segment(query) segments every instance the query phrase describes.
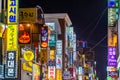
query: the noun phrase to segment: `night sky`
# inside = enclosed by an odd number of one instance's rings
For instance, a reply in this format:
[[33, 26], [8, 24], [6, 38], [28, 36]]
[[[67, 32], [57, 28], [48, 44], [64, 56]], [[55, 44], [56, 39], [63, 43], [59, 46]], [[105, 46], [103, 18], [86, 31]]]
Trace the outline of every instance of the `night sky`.
[[[107, 56], [107, 38], [103, 39], [107, 34], [107, 0], [21, 0], [19, 1], [20, 5], [18, 6], [23, 7], [35, 7], [37, 5], [41, 6], [45, 14], [46, 13], [68, 13], [69, 16], [71, 20], [74, 27], [74, 31], [77, 35], [77, 39], [82, 40], [86, 40], [88, 42], [88, 46], [94, 49], [92, 50], [95, 51], [96, 58], [97, 64], [97, 75], [100, 79], [101, 80], [105, 80], [106, 74]], [[101, 42], [101, 43], [95, 47], [96, 43], [97, 45], [100, 40]], [[93, 48], [94, 47], [96, 48]]]

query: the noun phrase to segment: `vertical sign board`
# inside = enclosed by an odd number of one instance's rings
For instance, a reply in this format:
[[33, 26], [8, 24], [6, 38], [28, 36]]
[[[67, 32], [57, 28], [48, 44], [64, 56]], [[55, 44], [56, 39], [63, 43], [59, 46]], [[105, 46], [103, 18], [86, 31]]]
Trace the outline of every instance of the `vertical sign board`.
[[55, 66], [48, 66], [48, 79], [51, 80], [55, 80]]
[[43, 48], [47, 48], [48, 46], [48, 27], [44, 25], [42, 26], [41, 26], [40, 30], [41, 28], [40, 32], [41, 30], [41, 47]]
[[60, 69], [61, 71], [62, 67], [62, 55], [56, 55], [56, 69]]
[[36, 64], [33, 64], [33, 69], [32, 73], [33, 75], [33, 79], [31, 80], [40, 80], [40, 66]]
[[57, 40], [56, 45], [56, 50], [57, 54], [62, 55], [62, 40]]
[[74, 43], [73, 48], [73, 60], [76, 61], [77, 60], [76, 47], [76, 34], [74, 34], [73, 37], [73, 45]]
[[2, 11], [2, 0], [0, 0], [0, 21], [1, 23], [2, 15], [1, 17]]
[[8, 25], [7, 34], [7, 50], [17, 50], [17, 25]]
[[17, 68], [16, 55], [16, 51], [7, 51], [6, 58], [5, 71], [5, 78], [17, 78]]
[[116, 67], [117, 65], [117, 61], [116, 48], [112, 46], [108, 46], [108, 66], [111, 66]]
[[0, 65], [0, 79], [4, 78], [4, 65]]
[[74, 29], [75, 28], [71, 27], [69, 29], [69, 43], [70, 41], [69, 46], [71, 48], [73, 48], [73, 44], [74, 46], [73, 41], [73, 33]]
[[18, 0], [8, 0], [8, 3], [7, 8], [8, 6], [7, 11], [8, 12], [7, 19], [7, 24], [17, 24], [18, 22]]
[[56, 34], [50, 34], [49, 45], [50, 46], [56, 47]]

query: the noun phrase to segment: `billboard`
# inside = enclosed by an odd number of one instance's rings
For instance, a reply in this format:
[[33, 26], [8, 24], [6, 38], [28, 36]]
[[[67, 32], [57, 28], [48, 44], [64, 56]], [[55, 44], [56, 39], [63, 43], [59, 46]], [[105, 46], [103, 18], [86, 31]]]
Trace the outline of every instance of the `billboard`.
[[17, 78], [17, 66], [16, 55], [16, 51], [7, 51], [6, 59], [5, 70], [5, 78]]
[[112, 66], [116, 67], [117, 65], [117, 61], [116, 48], [112, 46], [108, 46], [108, 66]]
[[7, 16], [7, 24], [17, 24], [18, 22], [18, 0], [8, 0], [7, 9], [8, 14], [7, 12], [8, 15]]

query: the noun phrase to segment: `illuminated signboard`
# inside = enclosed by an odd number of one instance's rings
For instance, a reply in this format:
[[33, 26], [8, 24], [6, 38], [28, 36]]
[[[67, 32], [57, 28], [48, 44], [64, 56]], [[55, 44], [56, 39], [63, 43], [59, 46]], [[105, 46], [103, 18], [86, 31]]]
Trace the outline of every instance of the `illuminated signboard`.
[[76, 48], [76, 34], [74, 34], [73, 37], [73, 44], [74, 42], [73, 49], [73, 60], [76, 61], [77, 60], [76, 57], [77, 59]]
[[50, 34], [49, 45], [50, 46], [54, 46], [55, 48], [56, 44], [56, 34]]
[[49, 66], [55, 66], [55, 60], [49, 60], [48, 63]]
[[50, 60], [54, 60], [55, 58], [55, 50], [50, 50]]
[[56, 69], [62, 69], [62, 55], [56, 55]]
[[117, 60], [116, 53], [116, 48], [112, 46], [108, 46], [108, 66], [115, 66], [116, 68], [117, 64]]
[[117, 78], [118, 76], [118, 72], [116, 71], [108, 71], [108, 76], [110, 76], [112, 78]]
[[17, 25], [8, 25], [7, 32], [7, 50], [17, 50]]
[[56, 45], [56, 53], [62, 55], [62, 40], [57, 40]]
[[34, 58], [34, 53], [32, 51], [28, 50], [29, 51], [25, 51], [23, 54], [23, 57], [25, 61], [32, 61]]
[[48, 23], [45, 24], [50, 28], [51, 31], [55, 31], [55, 23], [53, 22], [50, 22]]
[[110, 27], [114, 27], [116, 23], [116, 21], [118, 18], [118, 14], [116, 14], [117, 11], [116, 10], [118, 9], [114, 8], [108, 8], [108, 26]]
[[19, 27], [18, 42], [21, 44], [29, 44], [31, 40], [30, 35], [30, 25], [28, 26], [29, 25], [20, 24]]
[[62, 80], [62, 70], [57, 69], [56, 72], [56, 80]]
[[25, 22], [38, 22], [36, 21], [37, 19], [37, 8], [20, 8], [20, 23]]
[[2, 11], [2, 0], [0, 0], [0, 14]]
[[4, 78], [4, 65], [0, 65], [0, 79], [3, 78]]
[[7, 24], [17, 24], [18, 22], [18, 0], [8, 0], [8, 4], [7, 8], [8, 6], [7, 11], [8, 12], [7, 15], [8, 13], [7, 17], [8, 15], [7, 20]]
[[117, 0], [108, 0], [108, 7], [109, 7], [112, 8], [110, 7], [118, 8], [119, 6], [119, 1]]
[[6, 59], [5, 70], [5, 78], [17, 78], [17, 68], [16, 55], [16, 51], [7, 51]]
[[55, 78], [55, 66], [48, 66], [48, 79], [50, 80], [54, 80]]
[[41, 47], [43, 48], [47, 48], [48, 46], [48, 27], [43, 25], [44, 26], [41, 26], [40, 30], [41, 28]]
[[33, 64], [33, 79], [31, 80], [40, 80], [40, 66], [36, 64]]

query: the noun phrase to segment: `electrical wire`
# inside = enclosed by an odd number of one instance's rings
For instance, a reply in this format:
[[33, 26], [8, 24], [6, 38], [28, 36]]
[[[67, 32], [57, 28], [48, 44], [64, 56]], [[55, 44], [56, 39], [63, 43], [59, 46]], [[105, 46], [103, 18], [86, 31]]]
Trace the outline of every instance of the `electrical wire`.
[[93, 30], [94, 32], [96, 28], [102, 18], [104, 14], [107, 10], [107, 8], [105, 8], [102, 13], [95, 26], [91, 31], [88, 36], [86, 40], [88, 41], [90, 37], [93, 32]]
[[95, 47], [96, 47], [104, 40], [108, 37], [107, 36], [106, 34], [96, 45], [91, 48], [92, 51]]

